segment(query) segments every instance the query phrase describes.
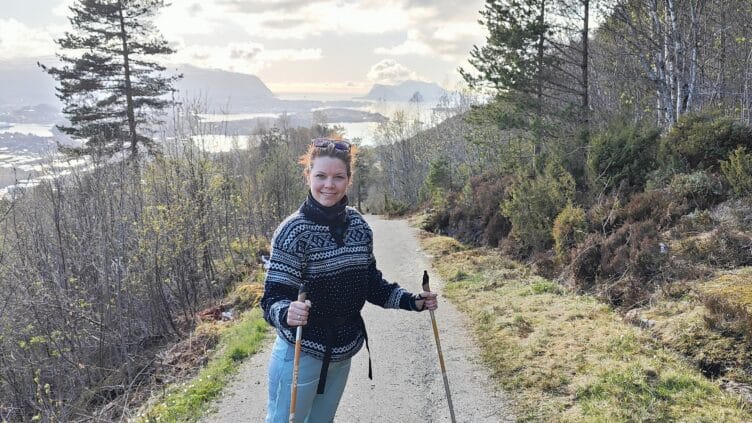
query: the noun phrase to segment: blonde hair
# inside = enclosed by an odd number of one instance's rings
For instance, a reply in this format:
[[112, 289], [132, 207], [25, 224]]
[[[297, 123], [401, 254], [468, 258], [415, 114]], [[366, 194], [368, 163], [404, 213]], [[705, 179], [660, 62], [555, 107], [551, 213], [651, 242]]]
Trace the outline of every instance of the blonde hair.
[[[305, 154], [300, 157], [298, 162], [303, 166], [304, 176], [308, 178], [315, 159], [319, 157], [327, 157], [336, 158], [342, 160], [346, 167], [346, 171], [348, 178], [352, 178], [353, 170], [356, 160], [357, 150], [356, 146], [347, 142], [350, 146], [348, 151], [337, 149], [333, 143], [325, 147], [316, 147], [312, 142], [309, 146]], [[331, 141], [336, 141], [333, 137]]]

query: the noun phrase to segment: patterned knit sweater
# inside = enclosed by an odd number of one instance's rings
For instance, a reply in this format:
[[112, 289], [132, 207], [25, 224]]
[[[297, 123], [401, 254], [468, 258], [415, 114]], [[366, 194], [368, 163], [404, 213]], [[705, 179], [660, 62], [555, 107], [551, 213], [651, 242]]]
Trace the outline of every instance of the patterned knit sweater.
[[373, 252], [372, 231], [361, 215], [354, 208], [346, 207], [346, 228], [337, 241], [330, 227], [317, 223], [304, 213], [302, 209], [288, 217], [276, 230], [272, 239], [272, 249], [265, 282], [265, 292], [261, 302], [266, 321], [275, 327], [279, 336], [291, 344], [295, 344], [295, 329], [286, 324], [289, 304], [296, 299], [301, 284], [305, 283], [311, 305], [309, 322], [303, 329], [302, 351], [323, 360], [328, 338], [331, 343], [331, 361], [342, 361], [355, 355], [363, 345], [365, 333], [359, 314], [366, 301], [385, 308], [416, 309], [413, 295], [394, 283], [386, 282], [377, 268]]

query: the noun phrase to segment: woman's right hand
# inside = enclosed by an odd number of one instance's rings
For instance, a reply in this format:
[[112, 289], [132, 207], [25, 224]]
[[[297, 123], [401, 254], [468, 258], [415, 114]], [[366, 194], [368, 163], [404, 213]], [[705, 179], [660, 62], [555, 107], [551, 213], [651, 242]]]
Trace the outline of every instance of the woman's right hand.
[[311, 305], [310, 301], [306, 300], [305, 302], [298, 301], [294, 301], [290, 303], [288, 310], [287, 317], [287, 323], [290, 327], [305, 326], [307, 322], [309, 314], [309, 310]]

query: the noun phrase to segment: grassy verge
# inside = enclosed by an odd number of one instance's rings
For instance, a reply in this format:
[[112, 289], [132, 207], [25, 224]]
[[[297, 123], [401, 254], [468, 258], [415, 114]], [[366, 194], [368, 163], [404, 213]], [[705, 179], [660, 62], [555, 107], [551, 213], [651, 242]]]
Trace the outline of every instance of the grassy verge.
[[444, 294], [470, 316], [486, 362], [501, 387], [513, 397], [519, 421], [603, 422], [638, 421], [729, 422], [752, 421], [752, 414], [740, 397], [722, 391], [716, 383], [706, 378], [679, 354], [663, 347], [648, 333], [626, 324], [607, 306], [590, 297], [571, 294], [555, 282], [533, 275], [525, 267], [501, 257], [493, 250], [467, 249], [451, 238], [428, 236], [423, 240], [424, 247], [436, 257], [434, 265], [447, 283]]
[[663, 344], [681, 353], [705, 373], [709, 377], [725, 379], [744, 384], [752, 384], [752, 371], [750, 367], [752, 360], [752, 268], [748, 267], [723, 272], [707, 282], [698, 282], [689, 287], [684, 294], [677, 298], [666, 298], [640, 310], [640, 318], [651, 323], [651, 334]]
[[191, 380], [168, 389], [166, 395], [153, 404], [138, 418], [137, 422], [190, 422], [197, 421], [207, 409], [211, 401], [221, 393], [222, 389], [237, 371], [239, 362], [258, 351], [269, 332], [260, 310], [256, 308], [241, 315], [237, 323], [220, 328], [220, 339], [215, 353], [210, 359], [207, 366], [200, 371], [196, 377]]

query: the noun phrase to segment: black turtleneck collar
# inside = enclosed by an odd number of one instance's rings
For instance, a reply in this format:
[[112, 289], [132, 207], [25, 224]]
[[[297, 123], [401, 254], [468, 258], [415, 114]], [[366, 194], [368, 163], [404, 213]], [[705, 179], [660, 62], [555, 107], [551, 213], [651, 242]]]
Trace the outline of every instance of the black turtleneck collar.
[[322, 205], [314, 199], [310, 190], [307, 197], [300, 209], [305, 216], [317, 224], [328, 227], [338, 246], [344, 246], [344, 237], [349, 224], [349, 220], [346, 208], [348, 201], [347, 195], [335, 205], [328, 207]]

